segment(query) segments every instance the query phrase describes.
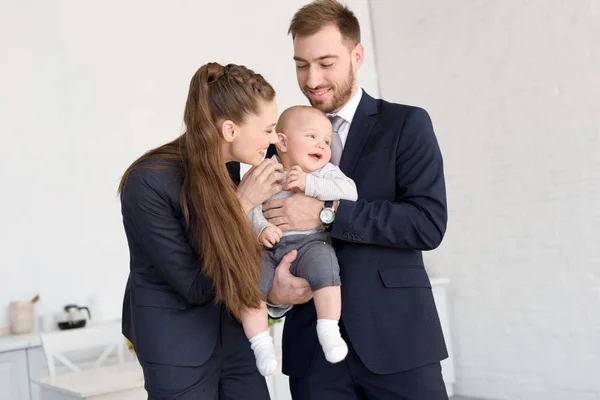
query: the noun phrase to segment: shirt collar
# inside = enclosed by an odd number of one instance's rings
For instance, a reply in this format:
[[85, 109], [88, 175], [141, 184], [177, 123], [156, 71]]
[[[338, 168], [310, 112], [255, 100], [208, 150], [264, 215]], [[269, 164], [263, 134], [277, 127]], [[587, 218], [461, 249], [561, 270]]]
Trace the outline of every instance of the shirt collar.
[[351, 124], [362, 97], [363, 91], [360, 86], [357, 91], [349, 101], [345, 105], [339, 112], [331, 114], [326, 114], [329, 116], [339, 116], [343, 118], [347, 123]]

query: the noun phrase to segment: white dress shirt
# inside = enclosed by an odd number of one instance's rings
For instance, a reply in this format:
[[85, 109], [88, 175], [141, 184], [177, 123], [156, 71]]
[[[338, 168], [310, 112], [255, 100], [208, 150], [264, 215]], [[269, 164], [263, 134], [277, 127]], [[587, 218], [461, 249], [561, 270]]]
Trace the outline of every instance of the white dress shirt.
[[352, 121], [360, 102], [363, 92], [362, 88], [359, 87], [357, 91], [353, 96], [339, 112], [330, 114], [327, 114], [327, 116], [338, 116], [344, 119], [344, 123], [340, 127], [338, 131], [342, 145], [343, 149], [345, 146]]

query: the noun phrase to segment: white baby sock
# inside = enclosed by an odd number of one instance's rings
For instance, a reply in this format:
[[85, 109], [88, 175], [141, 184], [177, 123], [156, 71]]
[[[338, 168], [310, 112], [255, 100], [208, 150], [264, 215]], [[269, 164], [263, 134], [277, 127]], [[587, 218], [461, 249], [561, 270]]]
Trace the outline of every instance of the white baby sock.
[[319, 319], [317, 321], [317, 333], [319, 341], [322, 347], [326, 359], [331, 363], [336, 363], [342, 361], [346, 356], [348, 352], [348, 348], [347, 345], [341, 336], [337, 320]]
[[257, 367], [260, 373], [264, 376], [270, 375], [275, 372], [277, 365], [276, 353], [273, 340], [268, 331], [264, 331], [250, 339], [251, 347], [254, 352]]

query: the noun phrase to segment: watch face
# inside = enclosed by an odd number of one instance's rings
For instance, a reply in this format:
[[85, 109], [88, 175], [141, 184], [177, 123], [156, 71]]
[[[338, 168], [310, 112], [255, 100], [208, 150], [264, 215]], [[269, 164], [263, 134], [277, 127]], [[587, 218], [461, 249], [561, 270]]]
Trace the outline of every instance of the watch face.
[[326, 208], [321, 211], [320, 216], [322, 223], [326, 224], [330, 224], [334, 221], [335, 217], [335, 214], [333, 210], [328, 208]]

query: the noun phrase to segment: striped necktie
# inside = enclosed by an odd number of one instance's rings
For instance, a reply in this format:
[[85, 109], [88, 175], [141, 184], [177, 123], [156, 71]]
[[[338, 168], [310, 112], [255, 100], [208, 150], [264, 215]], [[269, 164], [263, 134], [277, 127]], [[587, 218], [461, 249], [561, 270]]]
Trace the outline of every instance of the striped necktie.
[[332, 124], [332, 135], [331, 152], [332, 154], [331, 159], [331, 163], [338, 166], [342, 155], [343, 147], [339, 134], [339, 130], [345, 121], [342, 117], [335, 115], [337, 116], [328, 116]]

